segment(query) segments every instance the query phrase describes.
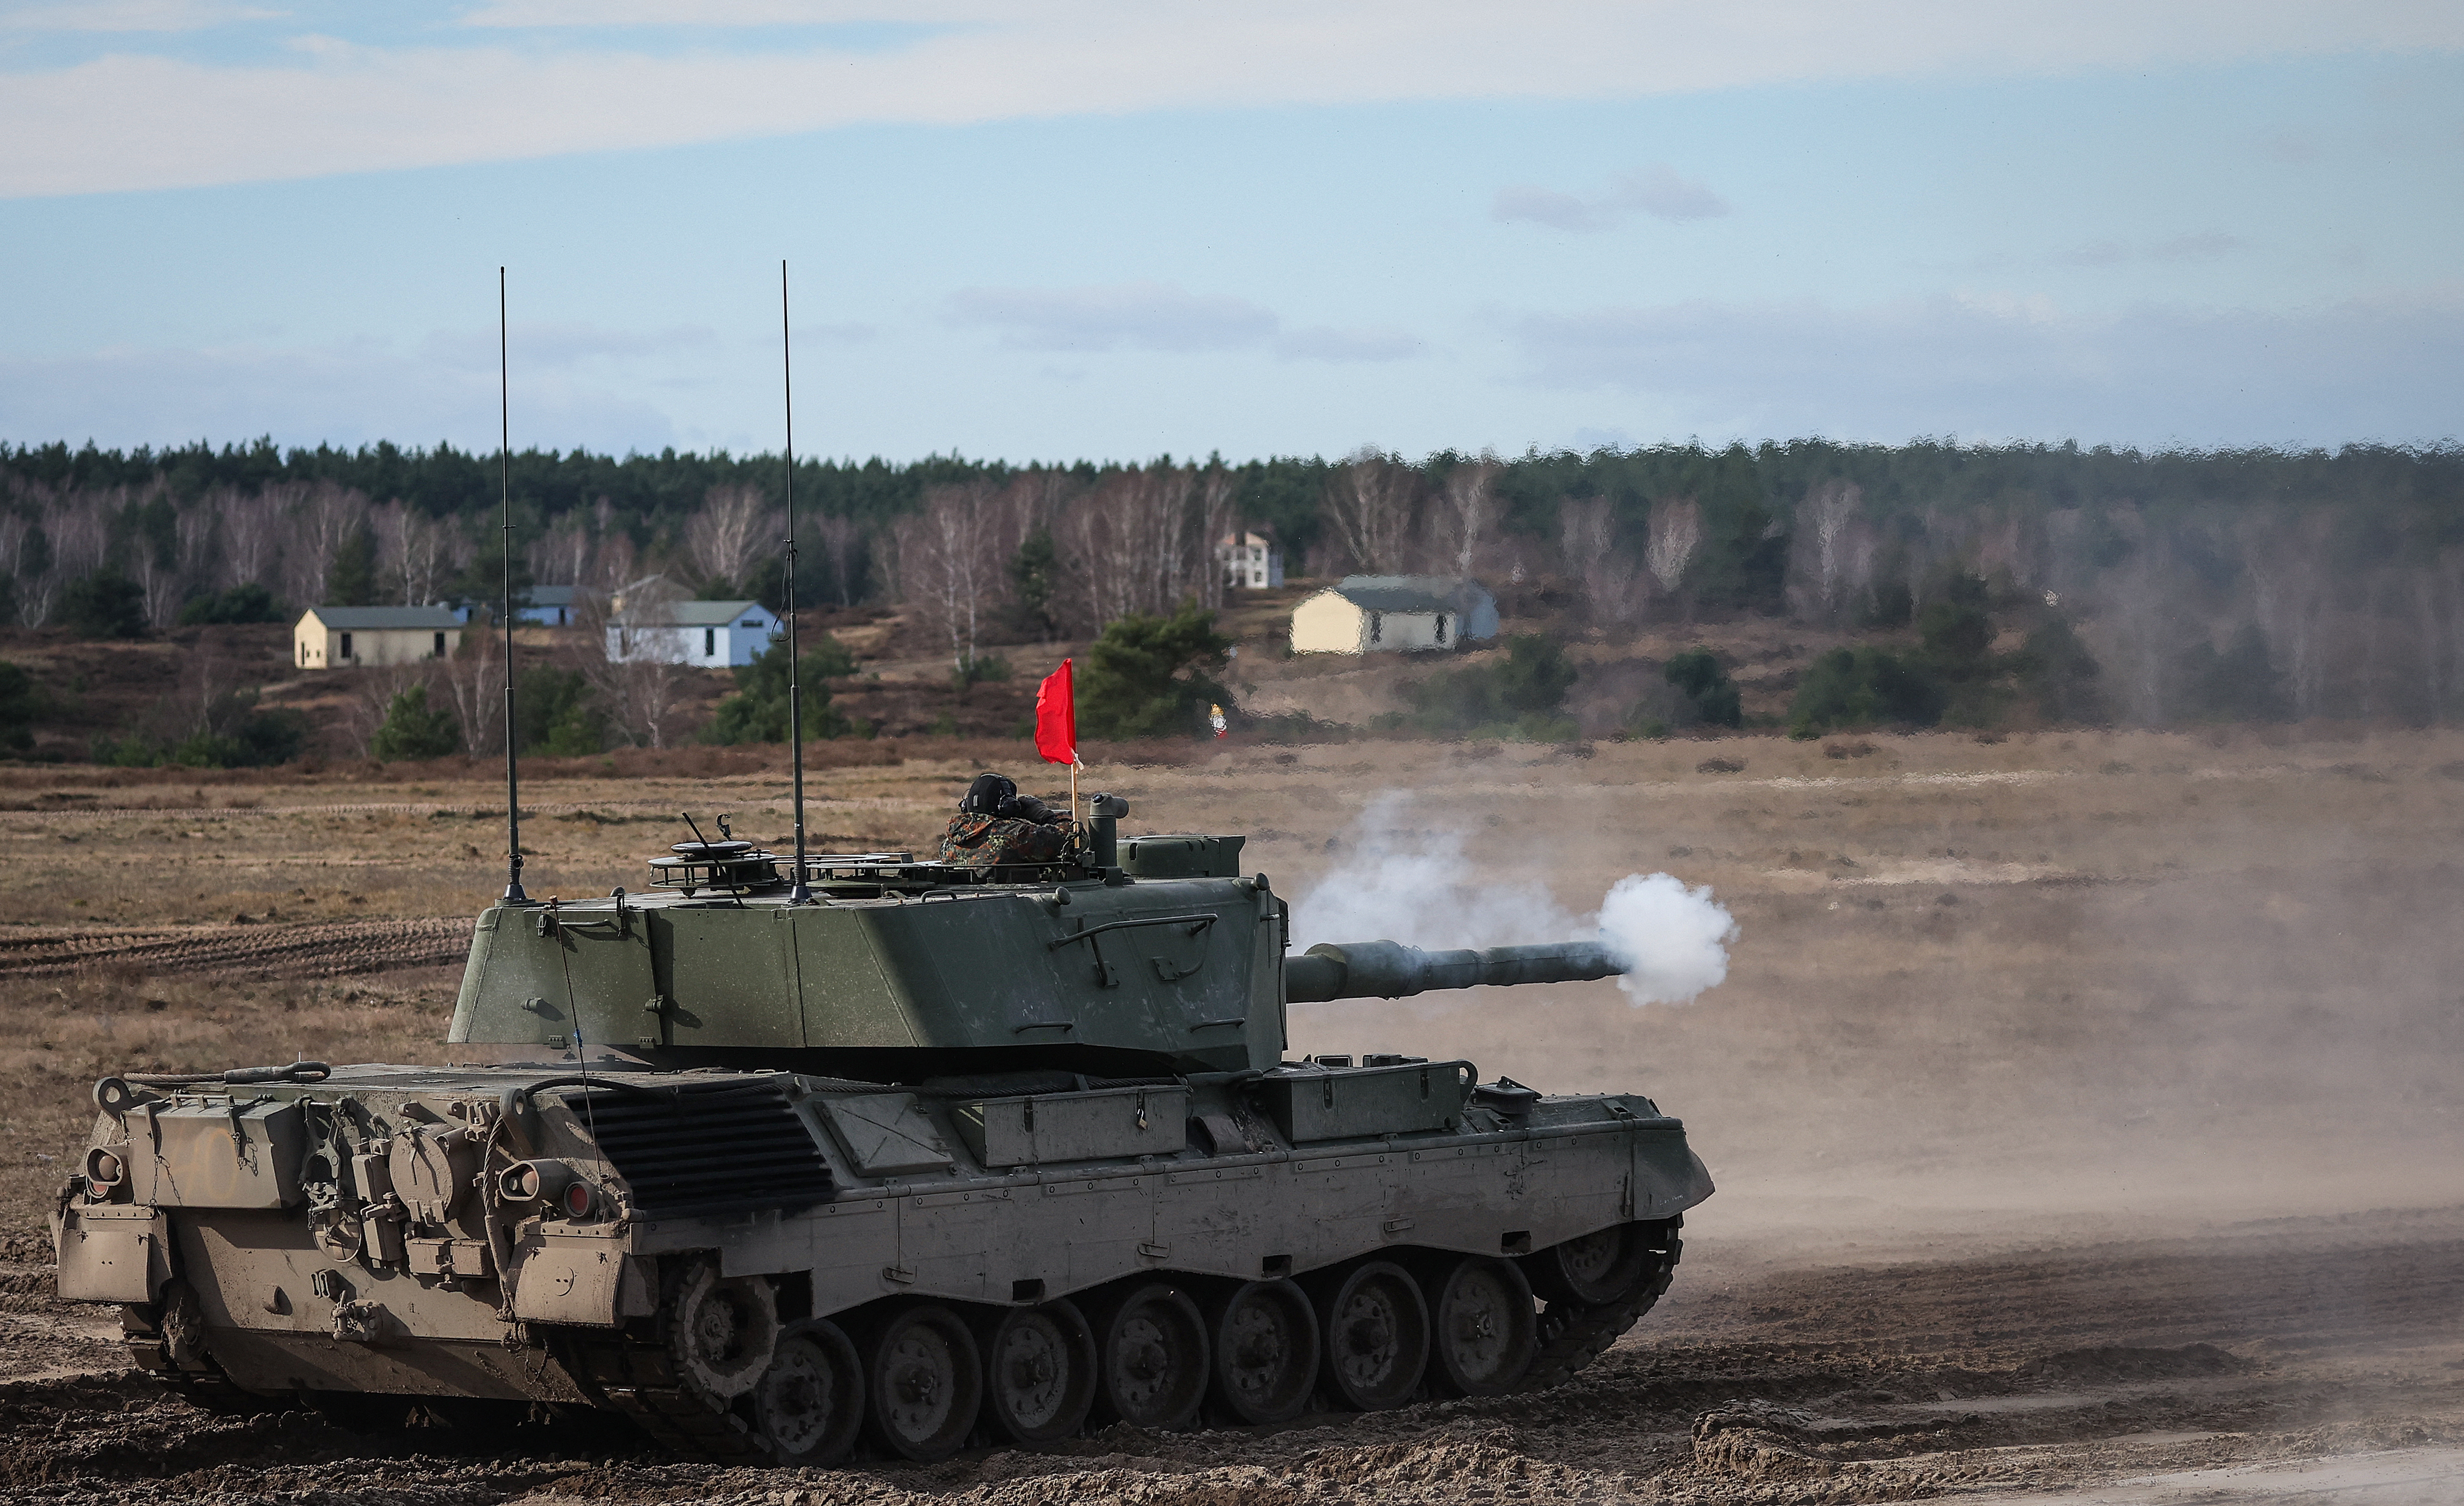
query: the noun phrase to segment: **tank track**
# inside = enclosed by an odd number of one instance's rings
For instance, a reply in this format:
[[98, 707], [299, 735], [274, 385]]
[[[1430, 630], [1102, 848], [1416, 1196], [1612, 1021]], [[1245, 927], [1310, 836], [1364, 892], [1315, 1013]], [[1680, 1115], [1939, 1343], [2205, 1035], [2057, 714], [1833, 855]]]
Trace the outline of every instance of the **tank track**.
[[[665, 1348], [619, 1334], [580, 1336], [569, 1333], [565, 1339], [567, 1366], [587, 1389], [662, 1447], [684, 1457], [725, 1465], [756, 1465], [768, 1462], [762, 1441], [741, 1418], [715, 1404], [687, 1384]], [[1538, 1317], [1540, 1348], [1516, 1395], [1553, 1389], [1589, 1365], [1650, 1311], [1670, 1287], [1683, 1242], [1672, 1235], [1655, 1272], [1632, 1298], [1612, 1305], [1589, 1307], [1567, 1303], [1551, 1303]]]
[[682, 1456], [721, 1464], [760, 1464], [768, 1461], [762, 1443], [746, 1422], [688, 1385], [665, 1347], [634, 1341], [622, 1334], [595, 1335], [567, 1337], [566, 1367], [584, 1387], [663, 1447]]
[[1546, 1390], [1565, 1383], [1595, 1361], [1654, 1307], [1670, 1287], [1682, 1251], [1682, 1239], [1672, 1234], [1657, 1270], [1635, 1296], [1623, 1302], [1593, 1308], [1552, 1302], [1539, 1317], [1540, 1349], [1517, 1392], [1523, 1394]]

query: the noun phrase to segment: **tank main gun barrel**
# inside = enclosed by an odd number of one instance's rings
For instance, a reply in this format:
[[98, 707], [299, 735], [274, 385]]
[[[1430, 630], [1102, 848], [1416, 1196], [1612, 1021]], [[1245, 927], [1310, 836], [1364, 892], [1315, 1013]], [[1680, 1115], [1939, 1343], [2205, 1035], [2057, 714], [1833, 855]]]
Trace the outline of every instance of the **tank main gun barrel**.
[[1404, 997], [1432, 990], [1593, 980], [1622, 974], [1628, 968], [1598, 941], [1496, 947], [1480, 949], [1427, 950], [1396, 942], [1382, 941], [1318, 945], [1285, 962], [1285, 996], [1287, 1003], [1309, 1003], [1358, 997]]

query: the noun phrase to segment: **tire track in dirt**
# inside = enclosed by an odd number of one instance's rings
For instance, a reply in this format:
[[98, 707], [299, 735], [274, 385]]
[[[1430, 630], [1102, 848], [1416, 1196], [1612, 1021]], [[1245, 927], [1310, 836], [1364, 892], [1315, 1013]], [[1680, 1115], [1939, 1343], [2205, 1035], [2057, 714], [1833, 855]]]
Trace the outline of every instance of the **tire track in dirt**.
[[107, 967], [135, 969], [142, 974], [241, 971], [272, 976], [323, 977], [460, 963], [468, 956], [474, 923], [471, 919], [444, 918], [246, 926], [225, 926], [0, 933], [0, 976], [44, 977]]

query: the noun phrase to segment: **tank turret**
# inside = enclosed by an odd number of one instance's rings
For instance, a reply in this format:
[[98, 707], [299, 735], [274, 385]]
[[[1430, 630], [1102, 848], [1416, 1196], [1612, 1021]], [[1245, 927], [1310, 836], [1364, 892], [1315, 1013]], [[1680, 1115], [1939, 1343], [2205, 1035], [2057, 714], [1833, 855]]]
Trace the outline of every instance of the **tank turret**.
[[1387, 941], [1320, 946], [1287, 958], [1288, 909], [1264, 874], [1241, 875], [1242, 837], [1191, 835], [1118, 836], [1126, 800], [1099, 794], [1088, 825], [1057, 862], [970, 866], [894, 852], [809, 856], [803, 869], [812, 903], [790, 904], [794, 860], [739, 840], [683, 842], [654, 861], [649, 889], [585, 901], [497, 906], [480, 916], [449, 1039], [488, 1060], [602, 1059], [654, 1067], [762, 1066], [905, 1082], [1009, 1070], [1058, 1070], [1100, 1077], [1271, 1069], [1287, 1049], [1287, 1003], [1608, 977], [1624, 969], [1596, 942], [1432, 952]]

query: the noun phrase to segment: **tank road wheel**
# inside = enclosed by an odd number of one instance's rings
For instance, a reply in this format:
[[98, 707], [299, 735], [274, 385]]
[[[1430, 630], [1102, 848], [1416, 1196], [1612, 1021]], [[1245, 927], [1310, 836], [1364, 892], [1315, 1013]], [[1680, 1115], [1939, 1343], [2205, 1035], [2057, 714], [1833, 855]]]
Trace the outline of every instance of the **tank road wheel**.
[[1512, 1264], [1492, 1257], [1471, 1256], [1451, 1263], [1434, 1284], [1432, 1306], [1433, 1386], [1452, 1395], [1479, 1397], [1505, 1394], [1517, 1386], [1530, 1367], [1539, 1348], [1533, 1294], [1528, 1280]]
[[850, 1452], [866, 1418], [864, 1369], [854, 1345], [834, 1322], [809, 1320], [794, 1323], [781, 1333], [770, 1364], [752, 1391], [759, 1434], [773, 1461], [783, 1466], [825, 1466], [842, 1462]]
[[1407, 1404], [1421, 1382], [1430, 1348], [1427, 1308], [1418, 1284], [1403, 1268], [1387, 1261], [1371, 1261], [1355, 1268], [1321, 1292], [1318, 1312], [1323, 1338], [1323, 1374], [1329, 1389], [1344, 1404], [1364, 1411], [1390, 1409]]
[[1250, 1281], [1229, 1291], [1208, 1306], [1213, 1354], [1211, 1394], [1218, 1405], [1246, 1425], [1285, 1423], [1300, 1414], [1309, 1405], [1318, 1367], [1320, 1348], [1317, 1317], [1306, 1294], [1290, 1280]]
[[1570, 1239], [1525, 1257], [1525, 1272], [1535, 1293], [1552, 1303], [1566, 1302], [1588, 1307], [1612, 1307], [1633, 1297], [1654, 1273], [1657, 1263], [1653, 1247], [1657, 1225], [1621, 1224]]
[[721, 1277], [715, 1260], [698, 1259], [684, 1273], [672, 1303], [668, 1343], [680, 1373], [693, 1389], [719, 1405], [751, 1392], [770, 1364], [781, 1333], [775, 1294], [768, 1280], [758, 1277]]
[[1168, 1281], [1150, 1281], [1133, 1288], [1111, 1311], [1099, 1328], [1100, 1406], [1107, 1416], [1145, 1429], [1171, 1430], [1185, 1426], [1194, 1418], [1206, 1394], [1210, 1367], [1205, 1321], [1193, 1299], [1177, 1286]]
[[1058, 1300], [1032, 1307], [1011, 1309], [1001, 1315], [984, 1341], [985, 1412], [996, 1432], [1027, 1448], [1049, 1443], [1075, 1433], [1086, 1419], [1096, 1392], [1098, 1364], [1092, 1329], [1072, 1302]]
[[959, 1450], [976, 1425], [984, 1386], [980, 1353], [966, 1324], [948, 1308], [931, 1303], [901, 1308], [885, 1320], [873, 1334], [865, 1377], [865, 1399], [873, 1435], [883, 1447], [910, 1460], [932, 1463]]

